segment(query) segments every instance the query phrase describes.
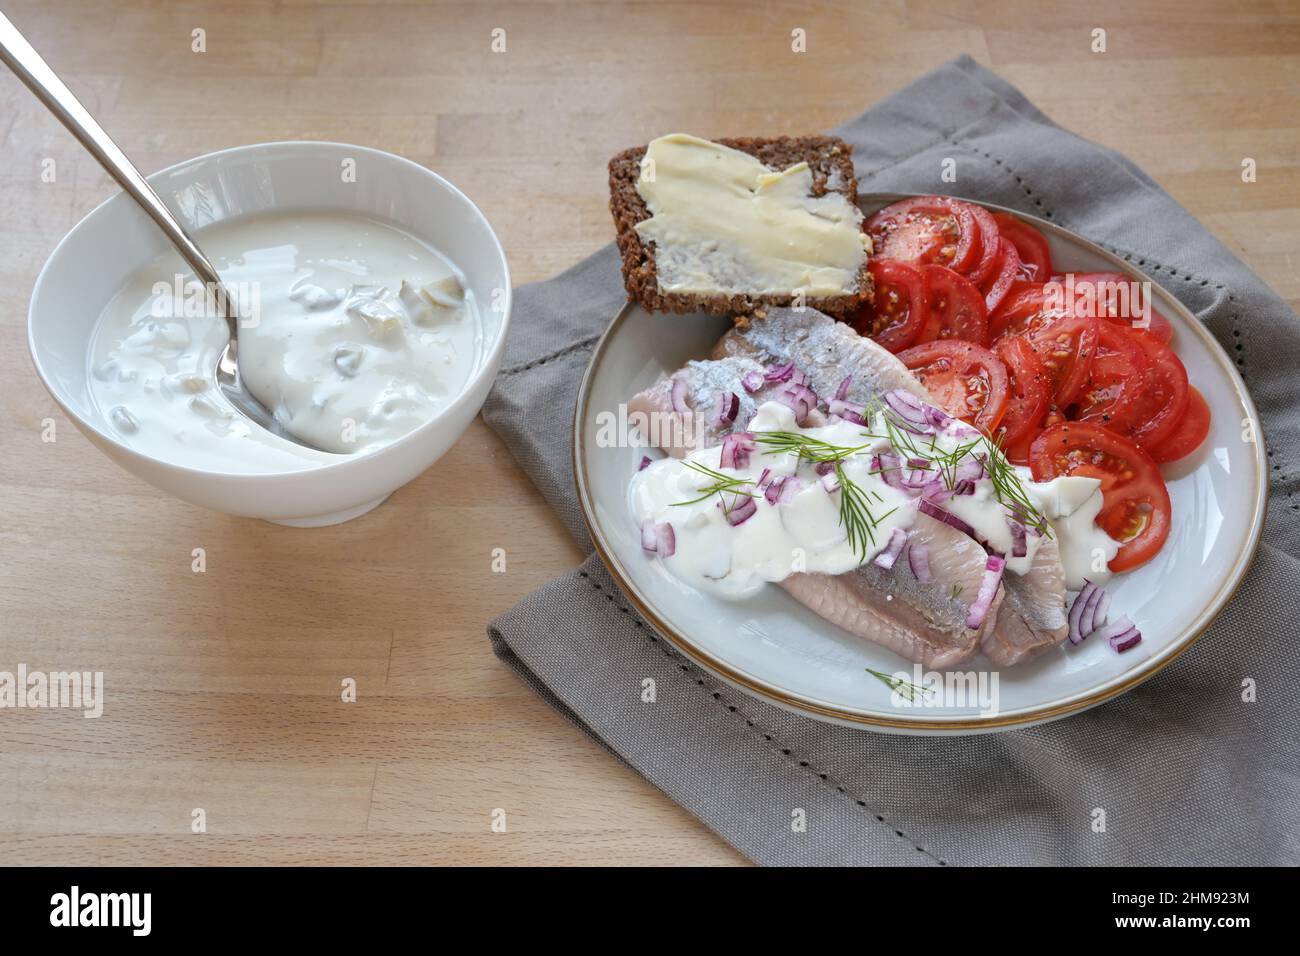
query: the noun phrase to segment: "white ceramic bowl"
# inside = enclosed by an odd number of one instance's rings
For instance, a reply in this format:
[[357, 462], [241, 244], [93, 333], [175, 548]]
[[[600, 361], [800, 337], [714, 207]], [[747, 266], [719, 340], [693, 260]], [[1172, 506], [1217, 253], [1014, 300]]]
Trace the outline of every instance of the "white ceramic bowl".
[[233, 148], [186, 161], [148, 177], [151, 184], [189, 231], [238, 216], [281, 210], [336, 211], [392, 222], [442, 252], [460, 269], [482, 307], [483, 343], [479, 361], [461, 394], [437, 416], [404, 437], [376, 451], [304, 471], [249, 475], [183, 467], [147, 456], [119, 441], [98, 413], [88, 389], [88, 350], [93, 328], [103, 308], [133, 272], [154, 260], [168, 246], [161, 233], [124, 193], [112, 196], [79, 222], [57, 246], [37, 279], [29, 309], [28, 334], [33, 363], [44, 385], [75, 425], [121, 467], [178, 498], [223, 512], [301, 526], [329, 525], [364, 514], [430, 466], [452, 446], [481, 408], [499, 368], [510, 314], [511, 284], [504, 252], [493, 230], [477, 207], [448, 181], [416, 163], [382, 151], [352, 145], [321, 142], [281, 142]]

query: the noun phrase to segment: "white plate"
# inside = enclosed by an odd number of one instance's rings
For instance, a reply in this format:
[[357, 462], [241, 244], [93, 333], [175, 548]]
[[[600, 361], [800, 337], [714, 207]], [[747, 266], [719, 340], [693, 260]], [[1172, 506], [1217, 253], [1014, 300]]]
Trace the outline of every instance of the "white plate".
[[[1029, 664], [994, 672], [982, 657], [970, 666], [997, 681], [996, 710], [981, 701], [931, 693], [929, 706], [910, 706], [867, 670], [911, 674], [913, 665], [888, 650], [837, 629], [773, 585], [754, 598], [734, 603], [704, 595], [676, 580], [640, 549], [639, 530], [628, 509], [628, 483], [646, 449], [622, 441], [614, 448], [597, 440], [602, 411], [618, 416], [631, 396], [694, 358], [703, 358], [731, 322], [716, 317], [651, 314], [630, 304], [614, 320], [596, 348], [581, 387], [575, 412], [574, 463], [578, 495], [596, 548], [628, 597], [678, 649], [729, 683], [779, 705], [825, 720], [900, 733], [969, 733], [1032, 724], [1074, 713], [1122, 693], [1167, 665], [1199, 636], [1235, 590], [1253, 555], [1262, 528], [1266, 496], [1266, 470], [1262, 445], [1248, 439], [1261, 434], [1256, 411], [1229, 357], [1199, 322], [1173, 298], [1152, 282], [1155, 304], [1175, 325], [1173, 344], [1214, 413], [1209, 438], [1194, 455], [1164, 469], [1173, 506], [1173, 530], [1159, 555], [1143, 567], [1112, 579], [1113, 612], [1128, 614], [1144, 633], [1140, 645], [1120, 655], [1102, 641], [1055, 648]], [[1053, 224], [1015, 213], [1047, 235], [1057, 270], [1126, 272], [1141, 282], [1149, 278], [1101, 248]], [[899, 197], [890, 195], [862, 205], [867, 213]]]

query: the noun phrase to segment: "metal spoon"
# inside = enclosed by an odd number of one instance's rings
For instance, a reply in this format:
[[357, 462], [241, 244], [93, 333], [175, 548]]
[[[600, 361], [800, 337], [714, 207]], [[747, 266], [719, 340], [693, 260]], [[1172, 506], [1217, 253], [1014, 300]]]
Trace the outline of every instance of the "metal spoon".
[[289, 433], [242, 383], [237, 363], [238, 305], [225, 287], [216, 270], [142, 175], [10, 21], [0, 12], [0, 58], [61, 122], [152, 219], [198, 276], [229, 328], [229, 342], [216, 363], [216, 378], [220, 389], [235, 408], [262, 428], [305, 447], [315, 447]]

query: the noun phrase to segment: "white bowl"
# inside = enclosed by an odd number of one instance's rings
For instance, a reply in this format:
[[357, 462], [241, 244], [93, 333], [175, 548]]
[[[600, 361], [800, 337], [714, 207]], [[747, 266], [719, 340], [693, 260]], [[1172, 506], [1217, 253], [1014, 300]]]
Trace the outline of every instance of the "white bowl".
[[[125, 194], [112, 196], [79, 222], [57, 246], [37, 278], [29, 310], [28, 339], [35, 368], [45, 387], [75, 425], [113, 460], [138, 477], [183, 500], [226, 513], [300, 526], [329, 525], [365, 514], [444, 455], [477, 414], [499, 369], [511, 311], [511, 283], [504, 252], [493, 230], [477, 207], [447, 180], [409, 160], [371, 148], [327, 142], [283, 142], [233, 148], [186, 161], [148, 177], [151, 184], [189, 231], [238, 216], [281, 210], [336, 211], [392, 222], [446, 255], [459, 268], [482, 307], [483, 343], [480, 360], [460, 395], [434, 418], [389, 446], [308, 470], [288, 473], [235, 474], [180, 466], [142, 454], [119, 441], [93, 404], [88, 385], [88, 348], [100, 312], [132, 273], [148, 264], [169, 246], [159, 230]], [[355, 177], [342, 175], [348, 160]]]

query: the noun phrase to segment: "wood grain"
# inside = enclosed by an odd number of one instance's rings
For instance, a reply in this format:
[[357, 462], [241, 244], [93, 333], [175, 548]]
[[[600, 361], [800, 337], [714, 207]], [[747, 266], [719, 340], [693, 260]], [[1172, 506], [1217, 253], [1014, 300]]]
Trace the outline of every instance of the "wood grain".
[[[12, 77], [0, 75], [0, 564], [0, 669], [103, 670], [106, 713], [95, 721], [67, 711], [0, 710], [0, 858], [7, 862], [196, 863], [733, 864], [740, 856], [553, 712], [494, 660], [483, 624], [581, 557], [499, 441], [478, 421], [444, 460], [369, 516], [336, 528], [302, 531], [212, 514], [163, 497], [109, 463], [64, 420], [33, 375], [25, 346], [26, 300], [40, 266], [61, 235], [112, 191], [106, 177]], [[676, 127], [718, 135], [817, 131], [831, 126], [962, 51], [1001, 72], [1061, 124], [1127, 152], [1286, 298], [1300, 305], [1300, 6], [1295, 3], [1053, 3], [970, 0], [800, 5], [791, 3], [149, 3], [19, 0], [5, 9], [146, 172], [221, 147], [269, 139], [332, 138], [397, 151], [446, 174], [478, 202], [501, 234], [518, 281], [547, 277], [610, 240], [603, 163], [615, 151]], [[491, 573], [491, 548], [507, 548], [508, 573]], [[1258, 182], [1241, 183], [1242, 158], [1257, 160]], [[1107, 53], [1090, 52], [1091, 30], [1107, 30]], [[806, 30], [807, 54], [790, 52], [792, 29]], [[343, 678], [357, 680], [357, 703], [340, 701]], [[490, 52], [493, 28], [506, 29], [506, 53]], [[206, 549], [207, 572], [190, 570], [194, 547]], [[207, 53], [191, 52], [193, 29], [206, 30]], [[193, 809], [206, 811], [207, 833], [191, 833]], [[55, 418], [57, 441], [40, 440], [44, 419]], [[506, 811], [507, 832], [492, 832], [494, 809]], [[43, 183], [42, 162], [53, 159], [57, 178]]]

